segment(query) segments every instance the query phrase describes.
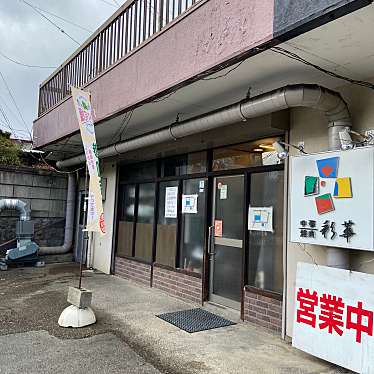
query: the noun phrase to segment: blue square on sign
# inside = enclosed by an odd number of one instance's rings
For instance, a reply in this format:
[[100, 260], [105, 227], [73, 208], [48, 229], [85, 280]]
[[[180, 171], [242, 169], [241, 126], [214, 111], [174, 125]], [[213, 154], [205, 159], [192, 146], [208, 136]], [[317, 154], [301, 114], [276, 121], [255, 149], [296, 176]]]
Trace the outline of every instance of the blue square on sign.
[[254, 218], [255, 222], [260, 222], [261, 220], [261, 215], [254, 215]]
[[190, 206], [191, 205], [191, 201], [190, 200], [186, 200], [186, 206]]

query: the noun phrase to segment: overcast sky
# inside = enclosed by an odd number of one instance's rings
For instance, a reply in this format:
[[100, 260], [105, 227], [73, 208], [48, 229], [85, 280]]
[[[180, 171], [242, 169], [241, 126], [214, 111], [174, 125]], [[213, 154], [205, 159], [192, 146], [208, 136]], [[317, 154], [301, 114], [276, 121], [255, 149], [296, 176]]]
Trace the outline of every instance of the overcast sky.
[[[7, 60], [3, 55], [28, 65], [52, 66], [58, 66], [73, 52], [77, 49], [78, 45], [43, 18], [21, 0], [0, 0], [0, 70], [14, 96], [23, 117], [31, 131], [33, 121], [37, 115], [38, 90], [39, 84], [53, 72], [53, 68], [44, 69], [23, 67]], [[117, 10], [116, 3], [122, 5], [126, 0], [25, 0], [30, 4], [69, 20], [90, 30], [94, 31]], [[0, 76], [0, 128], [9, 131], [2, 110], [12, 126], [16, 131], [16, 135], [28, 138], [25, 127], [3, 81]], [[49, 14], [43, 13], [75, 39], [82, 43], [89, 37], [90, 33], [83, 30]]]

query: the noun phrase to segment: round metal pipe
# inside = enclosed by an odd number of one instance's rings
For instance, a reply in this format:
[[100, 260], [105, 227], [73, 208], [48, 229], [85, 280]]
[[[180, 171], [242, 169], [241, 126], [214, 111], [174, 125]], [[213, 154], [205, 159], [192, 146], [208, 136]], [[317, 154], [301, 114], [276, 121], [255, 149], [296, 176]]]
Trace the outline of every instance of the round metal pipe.
[[49, 247], [40, 247], [38, 253], [41, 255], [50, 255], [63, 254], [69, 252], [71, 249], [73, 241], [74, 225], [75, 200], [76, 188], [75, 174], [69, 174], [68, 179], [68, 184], [66, 206], [66, 217], [65, 222], [64, 241], [61, 246]]
[[29, 207], [28, 204], [18, 199], [4, 199], [0, 200], [0, 211], [4, 210], [5, 209], [17, 210], [19, 212], [21, 221], [29, 221], [31, 217], [31, 212]]
[[[284, 109], [298, 107], [308, 107], [320, 110], [324, 112], [330, 125], [334, 126], [338, 123], [343, 123], [347, 126], [350, 126], [350, 115], [346, 104], [339, 94], [326, 88], [316, 85], [290, 85], [275, 90], [208, 113], [185, 121], [174, 123], [170, 127], [161, 129], [152, 133], [148, 134], [100, 149], [98, 152], [100, 158], [110, 157], [119, 154], [179, 138], [220, 127], [236, 123]], [[85, 162], [85, 154], [75, 156], [75, 157], [57, 162], [57, 167], [64, 168]]]

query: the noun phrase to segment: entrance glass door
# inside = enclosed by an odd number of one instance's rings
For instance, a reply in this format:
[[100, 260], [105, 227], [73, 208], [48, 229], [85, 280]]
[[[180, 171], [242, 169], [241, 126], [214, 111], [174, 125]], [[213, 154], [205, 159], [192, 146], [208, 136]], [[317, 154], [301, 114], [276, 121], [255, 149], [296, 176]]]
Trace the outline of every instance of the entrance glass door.
[[237, 309], [240, 309], [242, 268], [243, 240], [244, 195], [244, 175], [216, 177], [214, 183], [213, 210], [213, 221], [209, 233], [210, 285], [210, 300], [217, 303]]

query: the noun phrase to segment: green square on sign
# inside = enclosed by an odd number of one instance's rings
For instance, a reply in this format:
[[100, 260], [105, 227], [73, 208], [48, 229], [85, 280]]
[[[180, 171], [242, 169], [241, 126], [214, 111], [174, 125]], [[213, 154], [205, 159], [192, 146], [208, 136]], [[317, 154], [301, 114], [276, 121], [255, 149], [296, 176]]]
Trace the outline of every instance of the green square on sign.
[[304, 191], [304, 195], [306, 196], [315, 195], [319, 193], [319, 177], [311, 176], [305, 176]]

